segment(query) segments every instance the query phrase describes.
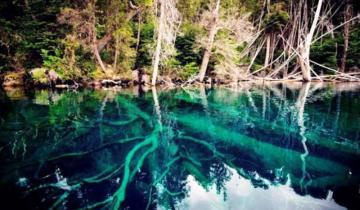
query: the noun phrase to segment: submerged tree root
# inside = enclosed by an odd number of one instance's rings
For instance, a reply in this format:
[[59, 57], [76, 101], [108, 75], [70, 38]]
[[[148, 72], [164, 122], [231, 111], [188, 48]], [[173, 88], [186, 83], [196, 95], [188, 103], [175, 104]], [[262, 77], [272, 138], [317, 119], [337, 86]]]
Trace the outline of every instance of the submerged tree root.
[[[125, 198], [125, 194], [128, 184], [132, 179], [135, 174], [142, 165], [146, 157], [154, 151], [155, 151], [158, 146], [158, 140], [159, 134], [161, 130], [158, 124], [154, 129], [151, 135], [149, 136], [143, 141], [136, 145], [127, 155], [125, 159], [124, 168], [123, 178], [120, 186], [118, 190], [112, 196], [105, 200], [100, 202], [95, 203], [82, 209], [92, 209], [108, 204], [112, 203], [111, 209], [119, 209], [121, 204]], [[151, 147], [147, 149], [145, 153], [141, 157], [132, 170], [130, 167], [131, 163], [138, 151], [151, 144]]]
[[[169, 172], [171, 168], [172, 165], [181, 159], [181, 157], [175, 157], [175, 158], [171, 160], [171, 161], [167, 163], [165, 171], [159, 176], [159, 178], [154, 181], [150, 186], [148, 201], [147, 203], [146, 210], [148, 210], [152, 202], [151, 195], [152, 197], [152, 191], [154, 187], [156, 187], [157, 184], [162, 181]], [[174, 196], [181, 193], [171, 193], [168, 189], [164, 188], [164, 191], [169, 194]]]
[[213, 145], [208, 143], [208, 142], [189, 136], [182, 136], [182, 135], [177, 138], [179, 139], [188, 140], [202, 145], [208, 149], [208, 150], [212, 152], [214, 156], [222, 158], [226, 156], [225, 155], [217, 151], [216, 147]]
[[[147, 137], [144, 141], [136, 145], [127, 155], [125, 161], [125, 167], [122, 182], [119, 189], [114, 193], [114, 202], [112, 208], [113, 209], [118, 209], [125, 198], [125, 194], [127, 186], [132, 177], [136, 172], [143, 164], [145, 158], [157, 148], [159, 143], [158, 140], [159, 134], [161, 130], [161, 128], [160, 124], [156, 124], [156, 126], [153, 131], [151, 135]], [[140, 159], [133, 170], [130, 169], [130, 165], [133, 158], [140, 149], [150, 144], [152, 145], [144, 154]]]
[[58, 199], [57, 200], [49, 209], [49, 210], [53, 210], [54, 209], [59, 205], [69, 196], [69, 192], [64, 192], [66, 193], [62, 193], [64, 194]]
[[122, 126], [127, 125], [131, 123], [132, 123], [138, 119], [138, 117], [134, 115], [130, 115], [130, 118], [128, 120], [120, 121], [100, 121], [101, 123], [112, 126]]
[[112, 146], [116, 144], [122, 144], [127, 143], [138, 140], [144, 139], [144, 137], [132, 137], [134, 138], [129, 138], [114, 142], [107, 143], [101, 146], [91, 150], [84, 152], [69, 153], [65, 154], [55, 157], [51, 158], [46, 160], [46, 162], [53, 161], [64, 158], [77, 157], [92, 154], [90, 153], [96, 152], [109, 147], [110, 146]]
[[49, 162], [56, 161], [60, 159], [67, 158], [71, 158], [80, 157], [91, 154], [95, 152], [100, 151], [114, 145], [119, 144], [123, 144], [135, 141], [144, 139], [144, 137], [131, 137], [133, 138], [128, 138], [113, 142], [110, 142], [102, 145], [96, 148], [89, 150], [90, 151], [80, 152], [68, 153], [58, 156], [54, 157], [44, 160], [40, 160], [22, 165], [22, 166], [15, 167], [11, 169], [8, 171], [6, 172], [8, 173], [14, 170], [20, 169], [25, 167], [29, 167], [36, 164]]
[[[104, 171], [97, 175], [92, 177], [86, 178], [79, 182], [80, 184], [81, 182], [88, 183], [99, 183], [109, 179], [110, 178], [120, 171], [124, 166], [125, 165], [120, 165], [122, 166], [116, 167], [118, 168], [114, 167], [112, 169]], [[106, 176], [102, 176], [105, 174], [107, 174]], [[107, 172], [112, 171], [109, 173]]]

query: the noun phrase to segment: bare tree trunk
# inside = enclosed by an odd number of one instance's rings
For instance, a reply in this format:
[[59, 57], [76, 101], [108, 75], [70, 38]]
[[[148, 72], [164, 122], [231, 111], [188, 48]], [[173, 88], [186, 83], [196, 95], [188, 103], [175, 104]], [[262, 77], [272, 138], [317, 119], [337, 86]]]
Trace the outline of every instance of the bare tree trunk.
[[[271, 47], [271, 36], [270, 34], [266, 34], [266, 53], [265, 58], [264, 67], [267, 67], [269, 64], [270, 57]], [[271, 2], [272, 1], [268, 0], [267, 1], [266, 5], [267, 13], [270, 13], [270, 6]]]
[[269, 64], [270, 59], [271, 45], [271, 36], [269, 35], [267, 35], [266, 40], [267, 45], [266, 46], [266, 53], [265, 58], [264, 67], [267, 67]]
[[255, 62], [256, 59], [261, 50], [262, 49], [265, 42], [264, 40], [259, 46], [251, 60], [250, 65], [249, 65], [247, 70], [246, 73], [249, 74], [252, 67]]
[[220, 6], [220, 1], [222, 0], [217, 0], [216, 6], [214, 11], [213, 12], [213, 21], [211, 25], [208, 41], [203, 58], [199, 74], [199, 81], [202, 83], [206, 74], [207, 69], [211, 54], [212, 48], [217, 31], [218, 14]]
[[96, 59], [98, 62], [100, 66], [104, 73], [105, 73], [106, 69], [106, 68], [102, 60], [100, 55], [96, 44], [93, 44], [93, 52], [96, 58]]
[[162, 126], [162, 123], [161, 110], [159, 101], [157, 91], [155, 86], [153, 86], [152, 89], [152, 93], [154, 104], [155, 112], [157, 116], [158, 123]]
[[[305, 43], [304, 45], [303, 43], [299, 50], [300, 57], [298, 59], [300, 64], [303, 80], [305, 82], [310, 82], [311, 80], [311, 74], [310, 57], [310, 47], [309, 45]], [[306, 40], [305, 42], [307, 42]]]
[[117, 66], [117, 62], [119, 55], [119, 38], [120, 37], [116, 36], [115, 41], [115, 51], [114, 58], [113, 69], [116, 70]]
[[[115, 29], [111, 29], [113, 30], [109, 30], [105, 36], [98, 40], [96, 40], [98, 51], [101, 52], [113, 38], [113, 34]], [[128, 12], [125, 18], [126, 22], [130, 21], [133, 17], [137, 15], [141, 10], [141, 8], [137, 8], [131, 8], [131, 11]]]
[[305, 41], [304, 39], [300, 45], [298, 61], [299, 61], [302, 73], [304, 83], [305, 82], [310, 82], [311, 80], [311, 75], [310, 56], [310, 52], [312, 40], [318, 23], [320, 18], [320, 14], [324, 0], [319, 0], [318, 3], [316, 11], [314, 17], [312, 25], [309, 32], [306, 36]]
[[158, 33], [157, 40], [157, 44], [155, 54], [154, 65], [152, 77], [152, 83], [150, 83], [154, 86], [156, 85], [158, 73], [160, 58], [162, 41], [163, 37], [161, 36], [163, 36], [165, 12], [165, 5], [161, 0], [160, 3], [160, 16]]
[[141, 20], [142, 22], [141, 17], [141, 12], [139, 12], [138, 17], [138, 26], [137, 37], [136, 48], [136, 52], [138, 52], [140, 44], [141, 34]]
[[92, 49], [93, 53], [103, 72], [106, 73], [106, 68], [101, 58], [99, 51], [100, 51], [98, 47], [99, 47], [99, 40], [97, 40], [96, 21], [95, 2], [96, 1], [91, 1], [91, 4], [88, 4], [88, 10], [91, 11], [91, 15], [90, 19], [91, 23], [91, 29]]
[[208, 114], [209, 112], [208, 113], [209, 109], [209, 104], [207, 98], [205, 84], [201, 84], [199, 88], [200, 94], [199, 94], [201, 99], [201, 103], [204, 109]]
[[345, 72], [346, 68], [346, 64], [347, 56], [349, 45], [350, 27], [350, 22], [348, 22], [352, 17], [352, 10], [351, 5], [349, 2], [349, 0], [346, 1], [346, 2], [344, 14], [344, 22], [346, 23], [344, 26], [344, 47], [342, 57], [341, 59], [340, 72]]
[[[115, 71], [117, 67], [117, 62], [119, 55], [119, 35], [117, 34], [115, 34], [115, 51], [114, 55], [113, 70]], [[115, 17], [116, 25], [115, 23], [117, 29], [118, 27], [119, 29], [119, 23], [118, 14], [117, 13]]]

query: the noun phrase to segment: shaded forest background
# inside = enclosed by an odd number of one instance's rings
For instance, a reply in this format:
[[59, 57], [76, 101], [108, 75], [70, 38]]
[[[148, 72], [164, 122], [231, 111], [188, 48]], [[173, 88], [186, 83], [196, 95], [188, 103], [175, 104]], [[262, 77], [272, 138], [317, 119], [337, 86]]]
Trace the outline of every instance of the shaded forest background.
[[[302, 0], [298, 1], [288, 0], [177, 0], [134, 0], [130, 1], [98, 0], [8, 0], [0, 2], [0, 73], [15, 76], [21, 74], [29, 75], [35, 83], [47, 83], [50, 71], [59, 79], [64, 80], [85, 81], [132, 78], [136, 69], [149, 76], [159, 70], [155, 77], [161, 76], [160, 80], [187, 81], [201, 77], [201, 73], [224, 80], [233, 78], [237, 80], [262, 77], [277, 79], [299, 76], [301, 64], [293, 55], [297, 53], [293, 46], [300, 46], [303, 35], [295, 30], [294, 17], [301, 19], [302, 27], [310, 30], [318, 3], [314, 0]], [[324, 0], [320, 17], [316, 25], [315, 40], [311, 45], [310, 59], [319, 65], [312, 65], [313, 76], [319, 78], [323, 75], [333, 75], [339, 72], [349, 72], [353, 75], [359, 72], [360, 60], [360, 22], [358, 18], [360, 3], [356, 0], [337, 1], [333, 0]], [[300, 16], [293, 15], [298, 9]], [[300, 14], [307, 14], [306, 18]], [[344, 78], [354, 77], [349, 75]]]

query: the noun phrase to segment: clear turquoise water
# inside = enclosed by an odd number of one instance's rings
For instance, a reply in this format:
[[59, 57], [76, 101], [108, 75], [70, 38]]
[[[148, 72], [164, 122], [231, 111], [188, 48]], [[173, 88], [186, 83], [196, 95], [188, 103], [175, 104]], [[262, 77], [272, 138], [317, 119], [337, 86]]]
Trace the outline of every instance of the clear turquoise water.
[[258, 85], [243, 84], [237, 88], [224, 88], [207, 89], [203, 87], [168, 90], [106, 90], [56, 91], [41, 90], [31, 91], [15, 90], [0, 93], [0, 193], [1, 209], [192, 209], [196, 210], [221, 209], [360, 209], [360, 85], [351, 84], [331, 85], [290, 83], [286, 84]]

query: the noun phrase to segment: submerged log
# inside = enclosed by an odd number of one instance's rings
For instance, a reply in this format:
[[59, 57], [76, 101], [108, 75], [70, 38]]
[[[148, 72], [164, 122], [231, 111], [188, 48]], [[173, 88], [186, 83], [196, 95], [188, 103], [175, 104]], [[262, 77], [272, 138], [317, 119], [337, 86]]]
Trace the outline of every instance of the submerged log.
[[[297, 171], [301, 173], [301, 163], [301, 153], [297, 151], [291, 151], [286, 148], [282, 148], [272, 144], [265, 142], [258, 141], [257, 139], [232, 131], [226, 129], [220, 126], [214, 126], [214, 132], [209, 133], [208, 124], [208, 120], [200, 120], [198, 116], [186, 115], [188, 116], [176, 116], [178, 122], [182, 125], [190, 128], [191, 134], [198, 133], [213, 139], [216, 139], [218, 143], [238, 147], [242, 149], [261, 156], [261, 154], [272, 154], [263, 159], [264, 165], [274, 165], [274, 163], [285, 164], [286, 168], [295, 173]], [[309, 155], [308, 159], [308, 171], [318, 171], [347, 176], [347, 168], [343, 165], [339, 163], [322, 158]], [[285, 162], [282, 155], [287, 155], [287, 157]]]
[[[244, 117], [241, 119], [248, 121], [252, 123], [257, 126], [257, 131], [265, 131], [272, 135], [282, 136], [281, 135], [286, 127], [280, 125], [275, 122], [271, 122], [262, 118], [257, 118], [259, 117], [249, 115], [245, 116], [238, 110], [234, 108], [221, 106], [214, 103], [208, 102], [208, 106], [213, 109], [225, 115], [229, 115], [237, 119], [240, 115]], [[338, 152], [348, 154], [360, 154], [359, 148], [349, 145], [338, 142], [336, 138], [329, 139], [328, 137], [321, 135], [317, 132], [313, 131], [309, 131], [304, 134], [308, 140], [308, 143], [316, 147], [326, 148], [328, 150], [335, 150]], [[299, 135], [299, 130], [294, 128], [293, 126], [287, 126], [286, 129], [289, 135], [295, 137]], [[177, 96], [177, 100], [183, 100], [192, 103], [196, 103], [200, 105], [202, 103], [199, 101], [194, 101], [190, 99], [183, 97]], [[207, 120], [204, 117], [203, 120]]]

